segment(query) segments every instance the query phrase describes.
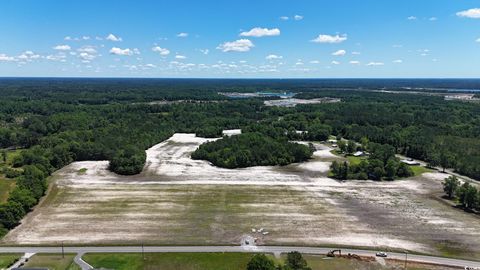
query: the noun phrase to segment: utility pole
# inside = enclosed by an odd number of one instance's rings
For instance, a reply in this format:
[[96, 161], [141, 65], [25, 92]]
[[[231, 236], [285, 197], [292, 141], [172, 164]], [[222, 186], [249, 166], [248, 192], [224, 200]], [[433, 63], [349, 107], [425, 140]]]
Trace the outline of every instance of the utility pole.
[[65, 258], [64, 253], [64, 243], [62, 240], [62, 259], [64, 259]]
[[407, 265], [408, 253], [409, 252], [405, 251], [405, 260], [404, 269], [406, 270], [407, 269]]
[[145, 257], [144, 249], [144, 245], [142, 242], [142, 254], [143, 260], [147, 259]]

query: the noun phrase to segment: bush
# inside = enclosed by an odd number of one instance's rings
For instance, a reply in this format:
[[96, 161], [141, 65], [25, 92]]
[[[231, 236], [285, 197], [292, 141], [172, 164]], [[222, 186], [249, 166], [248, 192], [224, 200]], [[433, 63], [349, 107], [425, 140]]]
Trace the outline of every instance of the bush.
[[247, 266], [247, 270], [276, 270], [274, 262], [263, 254], [257, 254], [252, 257], [252, 259], [248, 262]]
[[141, 149], [137, 149], [133, 147], [128, 147], [125, 149], [121, 150], [116, 153], [110, 161], [109, 165], [109, 169], [114, 172], [118, 174], [125, 175], [132, 175], [140, 173], [143, 169], [146, 159], [146, 155], [145, 151]]

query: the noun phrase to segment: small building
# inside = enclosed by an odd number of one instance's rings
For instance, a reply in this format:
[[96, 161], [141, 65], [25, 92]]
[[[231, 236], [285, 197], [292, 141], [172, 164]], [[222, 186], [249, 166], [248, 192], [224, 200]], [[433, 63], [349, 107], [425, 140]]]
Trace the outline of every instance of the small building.
[[402, 159], [401, 162], [411, 166], [417, 166], [421, 165], [420, 162], [416, 161], [412, 159]]
[[335, 139], [329, 139], [328, 141], [329, 143], [336, 144], [337, 142], [337, 140]]
[[358, 157], [364, 156], [366, 154], [362, 151], [358, 151], [354, 153], [353, 156]]

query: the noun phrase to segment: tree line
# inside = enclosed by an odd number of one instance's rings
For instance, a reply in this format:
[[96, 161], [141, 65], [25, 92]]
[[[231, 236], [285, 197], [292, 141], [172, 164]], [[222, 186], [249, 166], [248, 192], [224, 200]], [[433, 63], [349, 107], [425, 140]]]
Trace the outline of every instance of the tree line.
[[247, 265], [247, 270], [312, 270], [308, 265], [307, 261], [303, 258], [302, 254], [296, 251], [288, 253], [284, 264], [280, 264], [276, 265], [274, 261], [265, 255], [263, 254], [257, 254], [253, 256], [250, 260]]
[[464, 209], [469, 210], [473, 210], [480, 211], [480, 190], [473, 185], [469, 181], [464, 181], [463, 184], [460, 182], [456, 176], [450, 176], [445, 179], [442, 183], [445, 194], [447, 198], [456, 202], [460, 204]]

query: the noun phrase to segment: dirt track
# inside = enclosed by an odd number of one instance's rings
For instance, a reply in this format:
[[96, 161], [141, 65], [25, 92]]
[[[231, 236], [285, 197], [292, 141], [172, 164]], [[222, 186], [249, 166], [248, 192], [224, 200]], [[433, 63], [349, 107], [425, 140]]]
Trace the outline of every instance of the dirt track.
[[[327, 147], [321, 145], [311, 161], [301, 164], [294, 164], [284, 167], [261, 167], [233, 170], [216, 168], [203, 161], [190, 160], [190, 153], [207, 140], [186, 134], [175, 134], [172, 138], [147, 150], [148, 163], [142, 175], [131, 177], [121, 177], [107, 171], [107, 162], [76, 162], [55, 173], [56, 182], [54, 190], [41, 206], [28, 216], [21, 225], [7, 235], [2, 242], [9, 244], [55, 244], [62, 241], [73, 244], [106, 244], [133, 243], [178, 244], [238, 244], [243, 235], [251, 234], [251, 228], [265, 227], [271, 234], [260, 238], [262, 244], [303, 244], [308, 245], [335, 244], [392, 248], [443, 253], [465, 252], [479, 257], [480, 252], [480, 223], [478, 218], [464, 213], [439, 202], [432, 193], [441, 191], [440, 183], [444, 176], [435, 172], [414, 179], [389, 182], [355, 181], [341, 183], [326, 177], [329, 162], [336, 158]], [[84, 175], [78, 171], [83, 168], [88, 169]]]

